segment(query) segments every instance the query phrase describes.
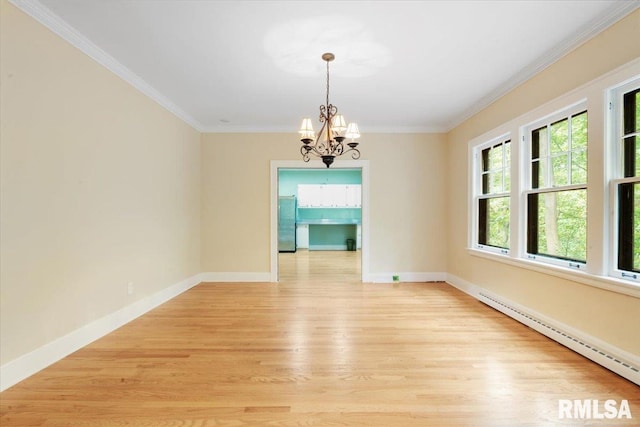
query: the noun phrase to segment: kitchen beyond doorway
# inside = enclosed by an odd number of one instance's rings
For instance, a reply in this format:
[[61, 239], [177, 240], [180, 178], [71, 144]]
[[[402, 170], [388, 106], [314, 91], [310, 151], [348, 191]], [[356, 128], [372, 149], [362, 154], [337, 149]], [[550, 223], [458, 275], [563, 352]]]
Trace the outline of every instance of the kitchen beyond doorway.
[[[273, 251], [276, 240], [280, 246], [280, 224], [272, 219], [272, 226], [278, 225], [278, 230], [272, 230], [272, 281], [290, 281], [299, 276], [305, 280], [333, 280], [361, 282], [365, 276], [367, 253], [364, 222], [369, 218], [362, 204], [367, 198], [363, 191], [368, 175], [365, 170], [369, 162], [355, 161], [353, 166], [331, 169], [310, 167], [307, 163], [302, 167], [296, 167], [292, 162], [282, 161], [272, 161], [272, 203], [284, 197], [296, 197], [296, 252]], [[314, 188], [323, 190], [324, 199], [314, 204], [308, 197]], [[272, 204], [272, 214], [279, 214], [279, 204], [277, 210]], [[327, 200], [327, 194], [332, 195]], [[354, 200], [353, 194], [358, 194]]]

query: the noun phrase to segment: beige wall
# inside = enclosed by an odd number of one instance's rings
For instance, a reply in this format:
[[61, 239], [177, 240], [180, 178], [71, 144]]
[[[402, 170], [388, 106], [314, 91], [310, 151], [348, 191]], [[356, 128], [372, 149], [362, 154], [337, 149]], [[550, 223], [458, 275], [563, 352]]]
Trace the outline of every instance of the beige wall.
[[[469, 141], [580, 86], [584, 85], [605, 73], [640, 57], [640, 9], [602, 33], [448, 133], [448, 210], [451, 214], [448, 231], [448, 272], [464, 280], [480, 286], [565, 323], [636, 355], [640, 354], [640, 340], [638, 336], [638, 314], [640, 310], [640, 299], [619, 294], [548, 275], [470, 255], [467, 250], [468, 182], [467, 168], [458, 166], [467, 164]], [[593, 200], [603, 201], [602, 191], [590, 192], [590, 207]], [[602, 105], [595, 105], [595, 111], [602, 111]], [[589, 141], [597, 145], [599, 137]], [[596, 159], [590, 156], [590, 163]], [[593, 132], [599, 136], [603, 132]]]
[[[370, 273], [407, 272], [427, 273], [446, 271], [446, 235], [445, 186], [444, 182], [446, 145], [444, 134], [364, 134], [361, 142], [362, 160], [368, 160], [370, 173]], [[203, 134], [202, 165], [203, 180], [202, 195], [202, 266], [204, 272], [270, 272], [270, 160], [301, 160], [297, 133], [285, 134]], [[336, 166], [348, 164], [348, 160], [337, 159]], [[321, 161], [314, 160], [320, 167]]]
[[[7, 2], [0, 1], [1, 54], [0, 139], [1, 178], [0, 283], [0, 363], [4, 364], [95, 320], [200, 272], [200, 136], [198, 132]], [[127, 295], [127, 282], [134, 282], [135, 294]]]

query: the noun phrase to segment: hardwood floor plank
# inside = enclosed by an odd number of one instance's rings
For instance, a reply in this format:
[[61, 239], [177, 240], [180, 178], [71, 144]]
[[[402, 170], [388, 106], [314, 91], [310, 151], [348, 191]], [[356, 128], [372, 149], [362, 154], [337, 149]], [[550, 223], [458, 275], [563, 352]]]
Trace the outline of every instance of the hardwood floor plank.
[[[350, 268], [335, 266], [327, 277], [339, 276], [340, 269], [354, 275], [345, 281], [317, 277], [312, 280], [285, 280], [280, 283], [203, 283], [0, 394], [0, 426], [20, 426], [260, 426], [489, 426], [640, 425], [640, 389], [635, 385], [451, 287], [441, 283], [362, 284]], [[633, 419], [599, 420], [567, 420], [558, 418], [558, 399], [628, 400]], [[327, 254], [326, 265], [338, 265], [334, 254]]]

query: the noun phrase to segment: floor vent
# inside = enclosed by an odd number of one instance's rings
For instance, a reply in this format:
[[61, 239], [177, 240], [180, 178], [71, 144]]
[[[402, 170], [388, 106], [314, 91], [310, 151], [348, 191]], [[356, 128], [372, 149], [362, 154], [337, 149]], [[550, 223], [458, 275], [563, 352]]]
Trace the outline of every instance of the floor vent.
[[[570, 348], [588, 358], [608, 368], [637, 384], [640, 378], [640, 368], [620, 359], [593, 345], [585, 342], [581, 339], [574, 336], [533, 316], [480, 291], [479, 296], [480, 301], [484, 302], [493, 307], [526, 325], [530, 326], [552, 339]], [[604, 361], [608, 363], [600, 363]]]

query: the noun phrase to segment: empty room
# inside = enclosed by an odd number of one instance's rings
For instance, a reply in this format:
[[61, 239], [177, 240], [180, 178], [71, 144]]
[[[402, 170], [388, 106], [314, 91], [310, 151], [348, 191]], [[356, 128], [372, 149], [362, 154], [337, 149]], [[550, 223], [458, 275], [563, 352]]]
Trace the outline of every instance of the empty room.
[[532, 1], [0, 0], [0, 426], [15, 426], [481, 426], [640, 426], [640, 0]]

